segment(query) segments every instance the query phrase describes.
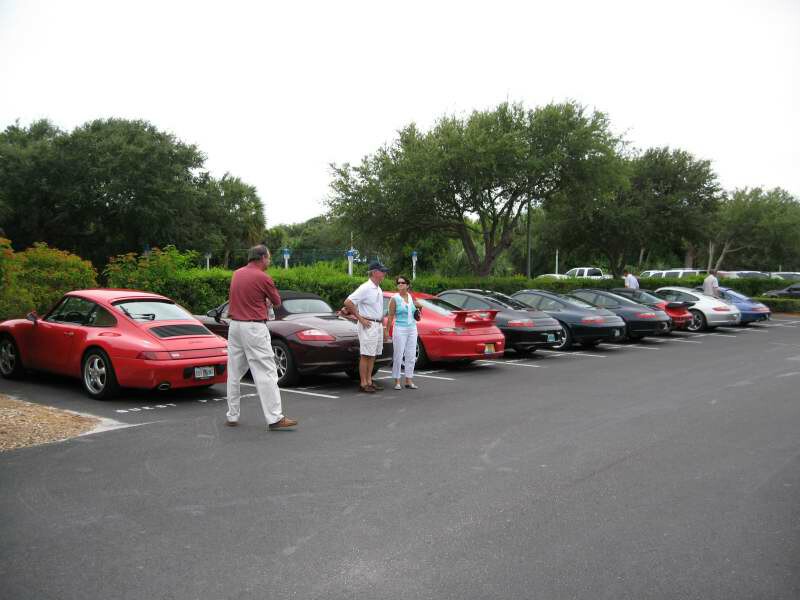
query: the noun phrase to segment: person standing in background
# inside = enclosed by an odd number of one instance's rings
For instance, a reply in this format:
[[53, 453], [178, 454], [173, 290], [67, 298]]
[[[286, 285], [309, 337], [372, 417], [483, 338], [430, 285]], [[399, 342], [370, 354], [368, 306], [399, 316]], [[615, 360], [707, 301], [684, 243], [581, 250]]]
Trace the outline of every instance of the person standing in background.
[[228, 411], [226, 425], [237, 426], [240, 416], [240, 380], [249, 369], [256, 387], [269, 430], [290, 428], [297, 425], [297, 421], [286, 417], [282, 413], [282, 404], [270, 333], [266, 323], [268, 319], [268, 303], [272, 306], [280, 306], [281, 299], [273, 280], [265, 273], [271, 262], [270, 251], [263, 245], [256, 245], [248, 251], [248, 265], [235, 271], [231, 280], [229, 296], [229, 308], [230, 322], [228, 338], [227, 387]]
[[624, 277], [624, 284], [625, 288], [634, 289], [639, 289], [639, 283], [637, 278], [633, 274], [629, 272], [626, 268], [623, 273]]
[[719, 284], [718, 280], [716, 276], [717, 270], [712, 269], [704, 280], [703, 283], [703, 293], [716, 298], [720, 298], [720, 293]]
[[401, 390], [401, 367], [404, 363], [405, 387], [411, 389], [419, 389], [413, 382], [414, 367], [416, 359], [416, 350], [418, 334], [414, 312], [422, 308], [418, 301], [414, 300], [409, 291], [411, 283], [406, 276], [398, 276], [395, 281], [399, 291], [390, 301], [388, 309], [388, 317], [387, 328], [392, 333], [393, 349], [393, 357], [392, 374], [395, 380], [394, 390]]

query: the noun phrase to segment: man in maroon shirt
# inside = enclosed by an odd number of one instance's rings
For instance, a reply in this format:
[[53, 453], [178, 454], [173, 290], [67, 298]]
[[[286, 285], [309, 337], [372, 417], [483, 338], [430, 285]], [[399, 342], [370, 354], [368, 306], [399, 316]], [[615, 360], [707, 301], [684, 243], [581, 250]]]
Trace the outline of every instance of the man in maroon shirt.
[[282, 413], [280, 390], [277, 384], [278, 378], [269, 330], [266, 324], [268, 317], [268, 302], [275, 307], [281, 305], [281, 299], [273, 280], [265, 272], [272, 260], [267, 246], [259, 245], [250, 249], [248, 255], [248, 265], [235, 271], [231, 279], [228, 311], [231, 319], [228, 335], [227, 391], [228, 410], [227, 415], [227, 426], [237, 426], [240, 415], [240, 381], [249, 368], [270, 430], [289, 428], [297, 425], [297, 421], [286, 417]]

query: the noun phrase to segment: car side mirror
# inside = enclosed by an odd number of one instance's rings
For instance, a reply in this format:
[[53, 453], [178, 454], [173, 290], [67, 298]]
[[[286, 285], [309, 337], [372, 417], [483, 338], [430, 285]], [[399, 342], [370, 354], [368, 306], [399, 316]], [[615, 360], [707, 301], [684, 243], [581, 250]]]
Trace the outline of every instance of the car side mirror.
[[215, 321], [219, 323], [221, 321], [221, 317], [220, 312], [217, 308], [209, 310], [206, 314], [206, 316], [213, 318]]
[[25, 318], [35, 324], [39, 318], [36, 312], [37, 311], [32, 311], [27, 314]]

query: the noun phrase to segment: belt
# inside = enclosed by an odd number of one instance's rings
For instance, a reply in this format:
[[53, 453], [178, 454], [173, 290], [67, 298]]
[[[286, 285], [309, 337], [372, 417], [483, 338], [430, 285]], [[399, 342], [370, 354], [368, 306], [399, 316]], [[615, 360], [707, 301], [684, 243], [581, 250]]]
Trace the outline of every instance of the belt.
[[375, 319], [366, 317], [362, 317], [365, 319], [369, 321], [380, 323], [384, 322], [383, 321], [382, 319]]
[[244, 322], [250, 322], [265, 323], [268, 321], [265, 319], [256, 319], [252, 320], [244, 319], [231, 319], [231, 321]]

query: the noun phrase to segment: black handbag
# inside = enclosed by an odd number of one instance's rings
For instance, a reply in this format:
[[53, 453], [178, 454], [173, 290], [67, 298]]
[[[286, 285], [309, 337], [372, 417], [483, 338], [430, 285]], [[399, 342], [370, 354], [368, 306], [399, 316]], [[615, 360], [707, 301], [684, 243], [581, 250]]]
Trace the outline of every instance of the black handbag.
[[413, 317], [415, 321], [420, 321], [421, 319], [421, 312], [418, 308], [414, 310]]

